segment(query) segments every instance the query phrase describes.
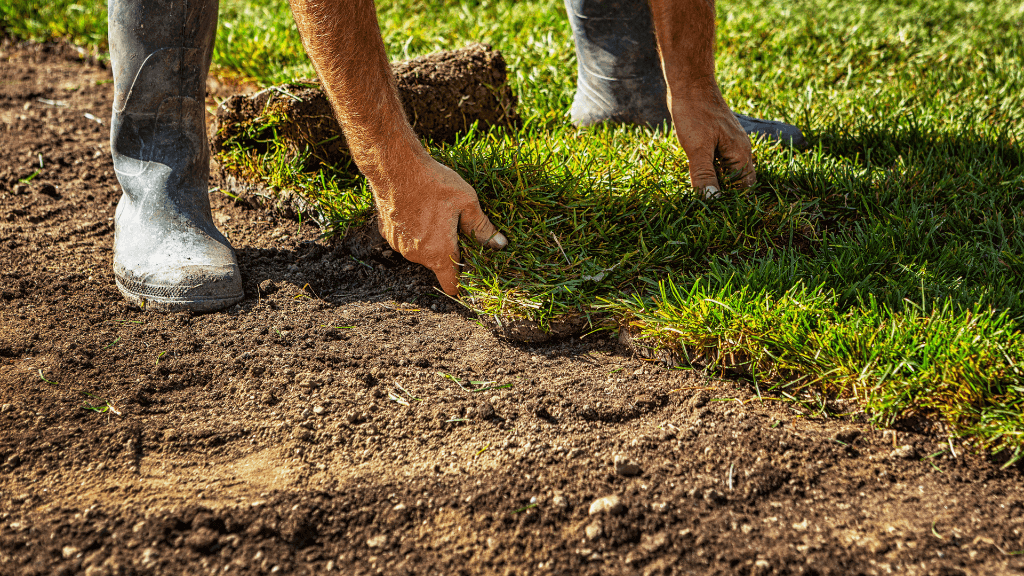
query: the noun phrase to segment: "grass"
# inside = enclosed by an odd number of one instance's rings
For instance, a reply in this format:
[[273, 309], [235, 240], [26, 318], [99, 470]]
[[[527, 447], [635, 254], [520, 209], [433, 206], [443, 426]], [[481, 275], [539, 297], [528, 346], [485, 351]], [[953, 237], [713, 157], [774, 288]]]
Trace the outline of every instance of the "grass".
[[[776, 2], [748, 0], [718, 3], [718, 75], [725, 97], [738, 112], [797, 123], [814, 146], [803, 153], [757, 142], [759, 185], [706, 202], [689, 188], [687, 159], [671, 136], [625, 127], [581, 131], [569, 126], [567, 114], [574, 90], [575, 57], [561, 1], [405, 2], [378, 3], [387, 52], [396, 60], [475, 41], [489, 42], [506, 54], [525, 127], [515, 134], [477, 133], [430, 151], [477, 188], [486, 211], [512, 241], [507, 250], [494, 254], [464, 243], [466, 304], [488, 315], [525, 318], [546, 325], [566, 317], [588, 317], [599, 327], [616, 323], [691, 362], [746, 374], [761, 393], [828, 410], [820, 395], [858, 397], [876, 424], [887, 425], [911, 414], [926, 414], [945, 421], [952, 433], [1013, 462], [1024, 456], [1024, 343], [1020, 331], [1024, 310], [1024, 38], [1024, 7], [1015, 1], [893, 0]], [[213, 70], [266, 84], [313, 76], [284, 2], [224, 0]], [[326, 234], [339, 234], [365, 217], [371, 204], [365, 182], [346, 166], [324, 166], [314, 172], [275, 145], [270, 118], [261, 150], [237, 149], [223, 159], [265, 177], [271, 185], [299, 190], [320, 203], [328, 219]], [[101, 53], [105, 50], [105, 7], [56, 0], [41, 7], [26, 0], [11, 0], [0, 7], [8, 34], [35, 39], [66, 38]]]

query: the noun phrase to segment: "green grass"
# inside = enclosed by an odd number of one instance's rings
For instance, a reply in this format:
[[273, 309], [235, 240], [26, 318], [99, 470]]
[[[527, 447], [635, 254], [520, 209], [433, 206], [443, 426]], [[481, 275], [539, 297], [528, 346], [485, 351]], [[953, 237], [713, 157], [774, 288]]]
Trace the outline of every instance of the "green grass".
[[[578, 131], [567, 124], [574, 87], [575, 59], [561, 1], [380, 2], [379, 12], [388, 52], [395, 60], [481, 40], [505, 52], [526, 126], [516, 134], [472, 134], [455, 144], [430, 149], [477, 188], [486, 210], [513, 242], [504, 252], [492, 253], [464, 243], [469, 272], [463, 276], [467, 304], [482, 312], [548, 323], [569, 315], [626, 324], [652, 344], [673, 349], [684, 359], [747, 373], [760, 393], [806, 405], [823, 393], [859, 397], [875, 422], [885, 426], [912, 413], [925, 413], [947, 422], [952, 432], [1013, 461], [1024, 455], [1022, 319], [1024, 315], [1024, 38], [1024, 6], [1014, 1], [719, 1], [718, 74], [726, 98], [738, 112], [797, 123], [814, 146], [804, 153], [758, 143], [758, 187], [707, 202], [689, 188], [687, 160], [672, 137], [630, 128]], [[312, 75], [284, 2], [225, 0], [214, 70], [270, 84]], [[224, 160], [260, 174], [275, 186], [298, 189], [322, 203], [335, 235], [364, 217], [371, 202], [364, 182], [343, 165], [306, 173], [303, 159], [288, 158], [273, 142], [272, 121], [264, 132], [265, 151], [236, 150]], [[36, 39], [60, 37], [104, 51], [105, 6], [13, 0], [0, 7], [9, 34]]]

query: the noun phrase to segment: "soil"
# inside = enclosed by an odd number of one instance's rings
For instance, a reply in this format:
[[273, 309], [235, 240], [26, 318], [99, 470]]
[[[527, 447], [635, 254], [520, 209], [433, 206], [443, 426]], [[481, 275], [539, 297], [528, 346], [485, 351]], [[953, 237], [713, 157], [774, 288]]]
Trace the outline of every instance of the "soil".
[[785, 404], [758, 401], [753, 386], [693, 371], [671, 370], [632, 354], [611, 335], [570, 336], [538, 345], [500, 339], [456, 303], [439, 295], [429, 273], [384, 252], [375, 260], [354, 260], [346, 243], [324, 244], [312, 227], [214, 192], [215, 219], [237, 248], [248, 297], [230, 310], [205, 315], [145, 313], [121, 300], [111, 276], [112, 215], [120, 193], [111, 165], [108, 138], [111, 92], [109, 72], [64, 47], [4, 44], [0, 54], [0, 574], [11, 574], [452, 574], [889, 574], [1009, 574], [1024, 570], [1024, 490], [1019, 469], [1003, 469], [939, 434], [936, 424], [882, 431], [862, 422], [863, 416], [824, 420], [802, 416]]

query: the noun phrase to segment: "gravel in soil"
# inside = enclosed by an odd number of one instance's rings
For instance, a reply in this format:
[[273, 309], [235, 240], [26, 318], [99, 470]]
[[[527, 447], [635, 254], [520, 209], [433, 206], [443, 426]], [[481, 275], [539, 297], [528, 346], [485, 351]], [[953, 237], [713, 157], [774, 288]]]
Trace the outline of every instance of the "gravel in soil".
[[435, 290], [430, 274], [395, 257], [355, 261], [345, 243], [321, 243], [314, 228], [214, 192], [214, 217], [238, 250], [247, 298], [221, 313], [154, 315], [125, 304], [114, 286], [111, 271], [112, 217], [120, 192], [112, 170], [108, 140], [111, 95], [110, 72], [65, 47], [5, 44], [0, 48], [0, 574], [249, 574], [265, 573], [736, 574], [1006, 574], [1024, 570], [1024, 496], [1019, 469], [1003, 470], [962, 450], [928, 427], [880, 431], [851, 419], [818, 420], [795, 414], [787, 405], [759, 402], [749, 385], [661, 367], [631, 355], [613, 338], [578, 336], [531, 345], [504, 341]]

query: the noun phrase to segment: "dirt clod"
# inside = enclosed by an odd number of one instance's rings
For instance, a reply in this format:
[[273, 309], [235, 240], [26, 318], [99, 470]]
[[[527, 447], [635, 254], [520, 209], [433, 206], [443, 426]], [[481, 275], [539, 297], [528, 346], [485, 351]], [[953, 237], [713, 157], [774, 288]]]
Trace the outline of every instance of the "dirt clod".
[[[482, 131], [494, 126], [517, 128], [521, 121], [516, 110], [517, 100], [507, 82], [507, 68], [503, 55], [489, 46], [477, 43], [457, 50], [438, 52], [393, 64], [399, 96], [411, 125], [421, 138], [451, 143], [460, 134], [467, 133], [475, 122]], [[309, 80], [271, 87], [251, 95], [241, 94], [232, 96], [223, 101], [217, 109], [215, 122], [211, 130], [211, 147], [217, 153], [230, 141], [257, 148], [262, 137], [253, 130], [272, 130], [295, 157], [309, 149], [309, 162], [335, 164], [346, 162], [349, 156], [345, 137], [319, 81]]]

